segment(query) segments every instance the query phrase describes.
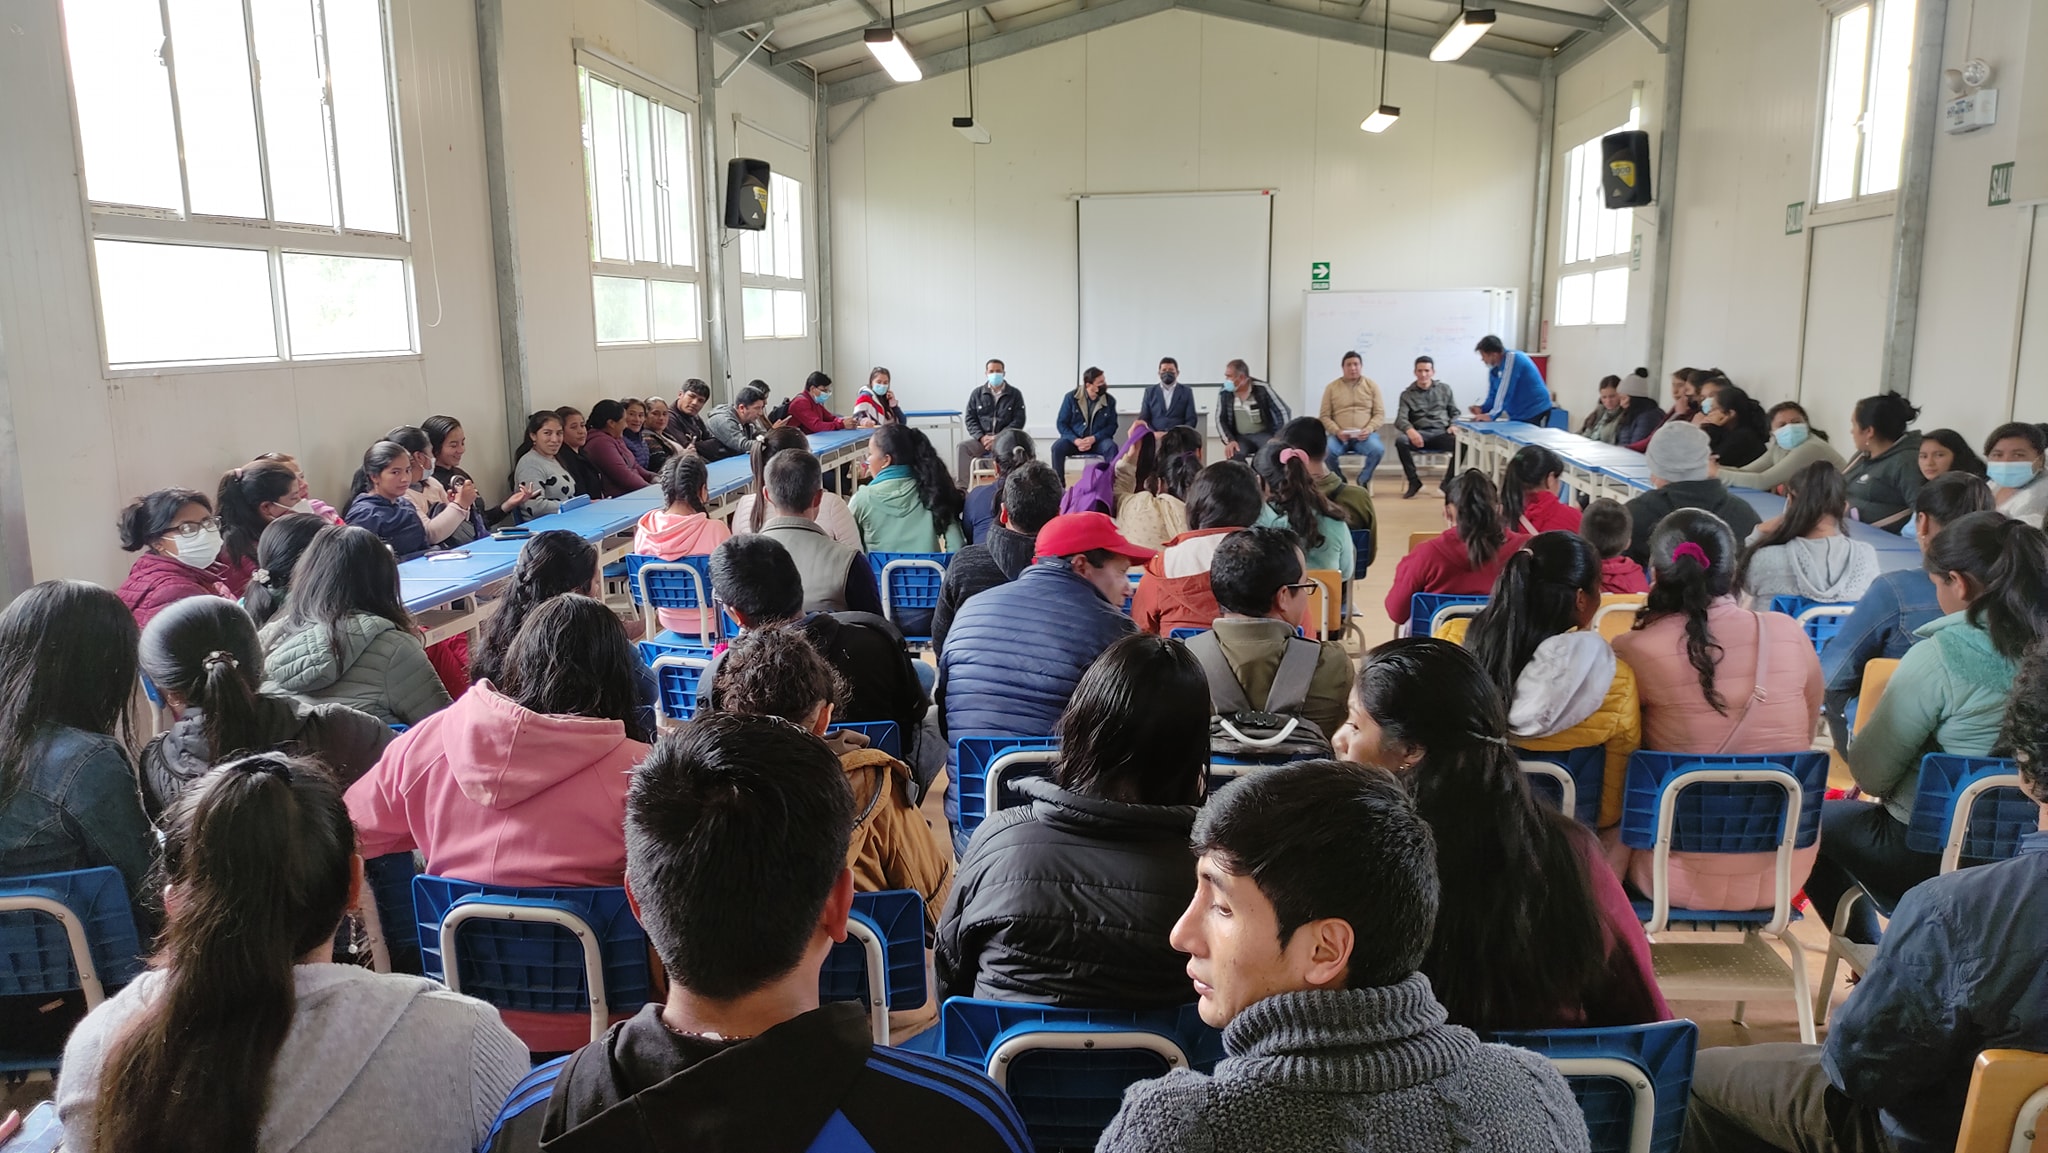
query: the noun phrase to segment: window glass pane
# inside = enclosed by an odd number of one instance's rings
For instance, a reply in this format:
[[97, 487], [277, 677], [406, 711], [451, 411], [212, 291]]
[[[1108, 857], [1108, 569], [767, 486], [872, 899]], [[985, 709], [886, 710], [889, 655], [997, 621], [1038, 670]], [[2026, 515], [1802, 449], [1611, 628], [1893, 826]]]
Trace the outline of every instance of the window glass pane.
[[268, 254], [264, 251], [98, 240], [95, 245], [99, 292], [109, 359], [111, 365], [160, 362], [267, 358], [277, 356]]
[[691, 341], [699, 339], [699, 320], [696, 284], [684, 282], [656, 280], [649, 282], [653, 317], [653, 339], [657, 341]]
[[1597, 248], [1597, 236], [1601, 214], [1604, 210], [1600, 194], [1599, 171], [1599, 142], [1595, 140], [1582, 145], [1582, 161], [1580, 169], [1581, 189], [1578, 206], [1580, 214], [1579, 233], [1579, 259], [1592, 259]]
[[1871, 90], [1866, 121], [1863, 194], [1895, 190], [1899, 182], [1909, 94], [1916, 5], [1913, 0], [1883, 0], [1872, 68]]
[[345, 226], [352, 229], [395, 234], [399, 231], [391, 123], [392, 100], [387, 81], [384, 32], [379, 0], [323, 0], [331, 76], [336, 153]]
[[1556, 325], [1561, 326], [1575, 326], [1589, 323], [1591, 314], [1591, 302], [1593, 274], [1583, 273], [1562, 278], [1558, 286]]
[[626, 181], [620, 117], [620, 89], [594, 76], [589, 79], [589, 120], [586, 131], [590, 144], [593, 207], [597, 252], [599, 259], [626, 261], [631, 259], [626, 223]]
[[755, 275], [760, 273], [759, 258], [759, 245], [760, 233], [754, 230], [740, 230], [737, 245], [741, 270], [743, 274]]
[[1594, 273], [1592, 278], [1591, 323], [1598, 325], [1617, 325], [1626, 323], [1629, 270], [1625, 267], [1607, 269]]
[[593, 280], [596, 321], [597, 343], [643, 342], [648, 339], [647, 282], [641, 279], [595, 276]]
[[785, 180], [784, 187], [782, 223], [785, 243], [779, 263], [780, 275], [793, 279], [800, 279], [804, 276], [802, 210], [802, 187], [796, 180]]
[[806, 322], [806, 293], [799, 291], [778, 290], [774, 293], [775, 335], [779, 338], [800, 338], [805, 334]]
[[628, 190], [632, 206], [631, 228], [633, 260], [655, 262], [660, 260], [658, 234], [660, 213], [657, 198], [655, 160], [651, 124], [652, 104], [645, 98], [630, 91], [623, 91], [622, 100], [627, 129]]
[[1564, 207], [1561, 216], [1563, 235], [1560, 251], [1560, 263], [1570, 263], [1578, 259], [1576, 254], [1578, 231], [1577, 205], [1581, 190], [1579, 168], [1583, 150], [1583, 146], [1569, 150], [1564, 163], [1563, 172]]
[[773, 290], [761, 288], [742, 288], [742, 326], [744, 339], [769, 338], [775, 336]]
[[398, 259], [349, 257], [287, 252], [281, 256], [285, 295], [288, 340], [293, 358], [329, 355], [406, 352], [412, 351], [404, 262]]
[[189, 194], [193, 213], [258, 218], [265, 216], [259, 166], [247, 44], [240, 0], [169, 0], [174, 62]]
[[65, 0], [65, 28], [89, 199], [98, 202], [184, 210], [167, 70], [157, 55], [165, 39], [157, 0]]
[[665, 262], [673, 266], [694, 267], [695, 252], [690, 177], [691, 150], [687, 113], [665, 106], [660, 109], [665, 139], [664, 164], [668, 230], [668, 248], [664, 256]]
[[263, 115], [263, 132], [271, 185], [273, 218], [285, 222], [333, 226], [335, 222], [329, 176], [323, 84], [310, 6], [307, 0], [265, 0], [252, 6]]
[[1817, 198], [1823, 204], [1855, 196], [1856, 163], [1861, 139], [1860, 125], [1865, 87], [1865, 62], [1871, 11], [1866, 4], [1839, 14], [1833, 22], [1828, 85], [1822, 131], [1822, 150]]

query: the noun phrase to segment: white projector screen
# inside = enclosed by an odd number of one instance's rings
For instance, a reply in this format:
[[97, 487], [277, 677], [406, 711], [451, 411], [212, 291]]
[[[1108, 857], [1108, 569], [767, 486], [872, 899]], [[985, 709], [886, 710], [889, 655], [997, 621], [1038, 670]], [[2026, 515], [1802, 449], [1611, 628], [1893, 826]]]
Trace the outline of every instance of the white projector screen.
[[[1155, 380], [1159, 358], [1173, 356], [1181, 363], [1183, 379], [1196, 385], [1220, 383], [1223, 366], [1229, 359], [1245, 359], [1255, 377], [1268, 378], [1270, 234], [1272, 196], [1267, 192], [1086, 196], [1078, 198], [1079, 356], [1075, 380], [1087, 366], [1101, 366], [1113, 385], [1141, 385]], [[1197, 401], [1205, 409], [1212, 397]]]

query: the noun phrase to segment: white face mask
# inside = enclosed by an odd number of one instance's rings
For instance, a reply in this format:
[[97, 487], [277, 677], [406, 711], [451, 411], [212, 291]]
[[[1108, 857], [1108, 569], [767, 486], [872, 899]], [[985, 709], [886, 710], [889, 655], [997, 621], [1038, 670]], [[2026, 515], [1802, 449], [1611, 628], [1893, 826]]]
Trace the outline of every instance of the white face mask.
[[290, 506], [292, 512], [314, 515], [319, 515], [310, 497], [306, 498]]
[[203, 529], [197, 533], [190, 536], [173, 535], [172, 539], [178, 560], [193, 568], [203, 569], [215, 562], [222, 548], [222, 537], [219, 529]]

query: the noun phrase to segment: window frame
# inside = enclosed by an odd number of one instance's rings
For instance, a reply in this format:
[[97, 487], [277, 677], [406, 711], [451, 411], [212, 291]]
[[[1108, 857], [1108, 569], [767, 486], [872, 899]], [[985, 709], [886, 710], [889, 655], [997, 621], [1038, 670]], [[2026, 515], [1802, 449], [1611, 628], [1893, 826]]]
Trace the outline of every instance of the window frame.
[[1638, 128], [1641, 120], [1640, 106], [1632, 101], [1628, 117], [1620, 126], [1594, 134], [1566, 151], [1564, 160], [1559, 166], [1562, 182], [1557, 265], [1549, 318], [1552, 327], [1572, 329], [1625, 326], [1627, 322], [1626, 290], [1622, 320], [1596, 321], [1591, 308], [1597, 279], [1587, 280], [1588, 319], [1567, 324], [1561, 317], [1566, 281], [1583, 276], [1590, 278], [1618, 269], [1629, 273], [1633, 262], [1634, 208], [1607, 209], [1602, 201], [1596, 212], [1619, 214], [1628, 225], [1615, 252], [1571, 260], [1582, 202], [1575, 202], [1573, 156], [1590, 147], [1596, 160], [1591, 195], [1599, 198], [1601, 185], [1597, 172], [1598, 147], [1605, 136]]
[[[646, 73], [578, 44], [575, 54], [579, 116], [579, 150], [583, 151], [584, 199], [594, 343], [597, 349], [646, 348], [705, 344], [706, 337], [704, 260], [707, 228], [700, 182], [708, 178], [699, 152], [701, 102]], [[592, 167], [596, 157], [586, 133], [593, 129], [587, 79], [594, 78], [684, 116], [687, 154], [680, 167], [684, 182], [684, 214], [689, 222], [688, 265], [655, 260], [606, 258], [599, 256], [599, 210]], [[597, 335], [597, 277], [643, 281], [647, 286], [643, 295], [647, 312], [646, 338], [635, 340], [603, 340]], [[655, 338], [653, 285], [656, 281], [691, 284], [694, 300], [692, 335], [678, 338]], [[663, 172], [657, 179], [658, 192], [672, 195], [672, 190], [659, 186], [673, 182], [677, 165], [664, 146], [661, 151]], [[658, 233], [668, 233], [672, 213], [657, 209]], [[672, 235], [658, 239], [658, 246], [672, 243]], [[630, 230], [634, 225], [629, 211], [626, 223]], [[634, 249], [629, 231], [628, 253]]]
[[[209, 372], [267, 370], [341, 364], [416, 361], [422, 356], [401, 108], [396, 31], [389, 0], [376, 0], [386, 85], [385, 105], [396, 233], [348, 227], [338, 146], [324, 10], [316, 8], [315, 42], [320, 45], [323, 86], [321, 116], [335, 224], [330, 226], [276, 220], [251, 0], [242, 0], [242, 17], [249, 72], [251, 123], [265, 217], [261, 218], [192, 212], [189, 166], [182, 143], [185, 130], [178, 92], [175, 34], [167, 0], [157, 0], [164, 49], [162, 55], [178, 158], [178, 179], [183, 210], [90, 199], [84, 133], [71, 54], [69, 12], [58, 4], [61, 54], [86, 251], [101, 376], [109, 380]], [[271, 356], [112, 363], [100, 281], [98, 240], [264, 251], [267, 257], [275, 351]], [[282, 261], [287, 253], [391, 259], [402, 261], [409, 350], [293, 356]]]
[[[800, 274], [794, 278], [768, 273], [746, 271], [744, 261], [736, 258], [734, 263], [740, 270], [740, 303], [739, 316], [742, 341], [787, 341], [808, 339], [815, 335], [815, 320], [812, 314], [813, 299], [809, 279], [813, 263], [804, 250], [811, 240], [811, 229], [805, 225], [810, 200], [803, 181], [784, 172], [771, 170], [769, 228], [741, 233], [739, 242], [744, 244], [750, 236], [757, 246], [765, 245], [772, 251], [776, 228], [775, 209], [783, 198], [776, 195], [776, 181], [795, 187], [797, 204], [795, 212], [789, 215], [797, 230], [794, 256]], [[792, 335], [773, 332], [767, 335], [750, 335], [746, 333], [745, 306], [749, 290], [770, 292], [771, 324], [777, 297], [784, 293], [797, 293], [802, 301], [803, 330]]]
[[[1864, 122], [1872, 115], [1878, 83], [1877, 68], [1885, 23], [1881, 7], [1897, 0], [1831, 0], [1824, 8], [1826, 23], [1820, 47], [1819, 84], [1815, 104], [1815, 129], [1809, 178], [1808, 208], [1805, 217], [1809, 229], [1816, 224], [1857, 219], [1887, 214], [1893, 209], [1903, 175], [1905, 130], [1911, 115], [1910, 97], [1903, 107], [1899, 128], [1901, 170], [1891, 187], [1877, 192], [1867, 191], [1870, 133]], [[1869, 8], [1869, 29], [1864, 47], [1864, 77], [1855, 124], [1856, 140], [1851, 174], [1853, 191], [1849, 196], [1827, 201], [1821, 200], [1823, 172], [1829, 139], [1829, 99], [1834, 80], [1836, 38], [1842, 17], [1859, 8]], [[1907, 86], [1909, 95], [1919, 13], [1917, 0], [1913, 0], [1914, 14], [1906, 46]]]

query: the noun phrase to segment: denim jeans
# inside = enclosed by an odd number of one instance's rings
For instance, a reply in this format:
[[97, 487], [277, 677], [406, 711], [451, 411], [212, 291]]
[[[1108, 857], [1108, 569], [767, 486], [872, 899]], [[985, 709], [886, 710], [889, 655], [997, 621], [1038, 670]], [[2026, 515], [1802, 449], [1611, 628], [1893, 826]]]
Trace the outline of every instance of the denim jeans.
[[1062, 437], [1054, 443], [1050, 451], [1051, 465], [1055, 474], [1062, 478], [1064, 484], [1065, 475], [1065, 463], [1069, 456], [1092, 457], [1107, 462], [1112, 461], [1113, 444], [1110, 440], [1098, 438], [1090, 448], [1083, 450], [1076, 447], [1074, 440]]
[[1362, 486], [1368, 484], [1386, 452], [1380, 432], [1376, 430], [1359, 439], [1347, 442], [1332, 434], [1327, 438], [1326, 465], [1333, 472], [1339, 471], [1340, 455], [1351, 453], [1362, 455], [1366, 460], [1357, 482]]

